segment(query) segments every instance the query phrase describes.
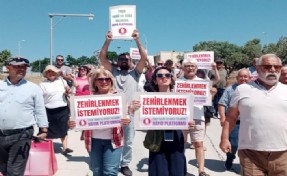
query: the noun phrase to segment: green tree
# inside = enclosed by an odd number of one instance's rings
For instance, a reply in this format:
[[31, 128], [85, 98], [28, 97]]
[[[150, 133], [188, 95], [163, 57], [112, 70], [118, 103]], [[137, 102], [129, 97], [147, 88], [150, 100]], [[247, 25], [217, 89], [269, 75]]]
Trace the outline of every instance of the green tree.
[[66, 62], [68, 66], [77, 65], [78, 65], [78, 63], [77, 59], [76, 59], [70, 55], [69, 54], [66, 58]]
[[109, 60], [113, 63], [115, 63], [117, 60], [118, 56], [116, 52], [114, 51], [108, 51], [107, 55], [107, 59]]
[[50, 58], [43, 58], [45, 59], [40, 59], [35, 61], [31, 63], [32, 71], [33, 72], [43, 72], [43, 70], [44, 70], [46, 66], [50, 64]]
[[252, 40], [251, 40], [247, 42], [246, 43], [243, 47], [242, 52], [247, 55], [249, 59], [248, 59], [246, 64], [251, 65], [253, 60], [253, 58], [257, 58], [261, 56], [262, 54], [262, 48], [260, 43], [260, 39], [254, 39]]
[[6, 49], [0, 52], [0, 65], [4, 65], [6, 63], [4, 63], [10, 56], [11, 58], [11, 52], [8, 50]]
[[283, 63], [287, 63], [287, 37], [280, 37], [279, 41], [277, 43], [277, 47], [278, 49], [276, 55], [277, 53], [277, 56], [281, 58]]

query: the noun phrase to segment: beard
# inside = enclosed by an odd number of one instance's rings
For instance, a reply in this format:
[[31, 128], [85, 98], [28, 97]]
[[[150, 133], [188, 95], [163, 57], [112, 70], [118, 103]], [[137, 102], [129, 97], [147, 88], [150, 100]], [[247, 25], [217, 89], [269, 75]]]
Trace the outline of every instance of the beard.
[[121, 63], [120, 65], [120, 69], [123, 70], [128, 70], [129, 69], [129, 65], [126, 63]]
[[272, 86], [276, 84], [278, 82], [280, 74], [278, 73], [262, 73], [258, 75], [260, 80], [264, 82], [266, 84], [270, 86]]

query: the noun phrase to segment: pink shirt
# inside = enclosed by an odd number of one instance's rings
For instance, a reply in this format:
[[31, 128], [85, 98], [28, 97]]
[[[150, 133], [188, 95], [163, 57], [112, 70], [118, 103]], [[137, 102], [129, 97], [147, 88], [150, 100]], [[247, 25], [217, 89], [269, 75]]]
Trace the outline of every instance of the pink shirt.
[[90, 95], [89, 86], [89, 82], [88, 78], [84, 78], [84, 79], [80, 77], [77, 77], [76, 79], [78, 86], [76, 88], [76, 94], [75, 94], [76, 96], [85, 95]]

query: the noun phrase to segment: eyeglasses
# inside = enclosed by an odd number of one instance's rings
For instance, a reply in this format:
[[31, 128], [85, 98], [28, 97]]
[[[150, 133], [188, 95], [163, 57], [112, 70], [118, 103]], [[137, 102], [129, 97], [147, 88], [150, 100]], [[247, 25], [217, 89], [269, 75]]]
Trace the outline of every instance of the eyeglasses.
[[157, 63], [157, 65], [163, 65], [163, 63]]
[[266, 70], [268, 70], [272, 69], [273, 66], [276, 71], [280, 71], [282, 67], [282, 65], [258, 65], [261, 67]]
[[113, 80], [110, 78], [98, 78], [94, 80], [97, 81], [100, 83], [107, 82], [111, 82]]
[[63, 61], [65, 59], [55, 59], [58, 61]]
[[82, 70], [87, 71], [86, 69], [82, 68], [78, 70], [82, 71], [84, 71]]
[[169, 73], [163, 74], [159, 73], [155, 76], [158, 78], [164, 78], [162, 77], [170, 78], [173, 76]]

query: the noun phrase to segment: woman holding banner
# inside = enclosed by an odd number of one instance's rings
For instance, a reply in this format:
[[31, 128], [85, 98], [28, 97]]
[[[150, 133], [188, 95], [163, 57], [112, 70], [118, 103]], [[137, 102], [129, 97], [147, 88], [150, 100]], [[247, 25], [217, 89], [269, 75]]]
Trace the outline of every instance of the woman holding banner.
[[[114, 176], [118, 175], [121, 156], [123, 147], [124, 137], [123, 131], [122, 127], [116, 127], [112, 128], [108, 128], [89, 130], [85, 130], [84, 139], [85, 139], [86, 149], [88, 150], [90, 157], [90, 168], [92, 171], [94, 176], [99, 176], [97, 175], [106, 176]], [[115, 88], [115, 80], [112, 74], [108, 70], [100, 68], [91, 73], [90, 84], [90, 90], [91, 94], [97, 95], [104, 94], [112, 94], [116, 93]], [[122, 118], [121, 123], [124, 127], [130, 123], [130, 118]]]
[[[185, 176], [187, 171], [186, 168], [186, 159], [184, 153], [184, 139], [183, 135], [182, 130], [162, 130], [163, 137], [160, 142], [160, 148], [157, 150], [153, 150], [149, 149], [149, 166], [148, 170], [149, 176], [171, 176], [169, 175]], [[155, 70], [152, 76], [150, 84], [149, 92], [172, 92], [173, 87], [174, 83], [172, 79], [172, 72], [169, 68], [165, 67], [160, 67]], [[155, 139], [149, 139], [152, 140], [157, 140]], [[155, 131], [160, 131], [159, 129]], [[156, 138], [156, 135], [153, 136]]]

